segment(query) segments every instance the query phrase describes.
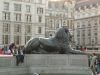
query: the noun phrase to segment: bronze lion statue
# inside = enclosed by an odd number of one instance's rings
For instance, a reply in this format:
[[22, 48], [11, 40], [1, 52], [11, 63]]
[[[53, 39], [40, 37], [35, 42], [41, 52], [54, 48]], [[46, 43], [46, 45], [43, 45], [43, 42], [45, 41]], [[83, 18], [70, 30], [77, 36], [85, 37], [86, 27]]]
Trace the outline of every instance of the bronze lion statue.
[[28, 41], [24, 47], [24, 53], [27, 54], [51, 54], [49, 53], [53, 54], [51, 53], [64, 54], [70, 54], [68, 53], [75, 54], [84, 54], [82, 52], [73, 50], [70, 45], [71, 39], [71, 35], [68, 29], [69, 28], [63, 27], [61, 27], [57, 32], [54, 37], [50, 38], [32, 38]]

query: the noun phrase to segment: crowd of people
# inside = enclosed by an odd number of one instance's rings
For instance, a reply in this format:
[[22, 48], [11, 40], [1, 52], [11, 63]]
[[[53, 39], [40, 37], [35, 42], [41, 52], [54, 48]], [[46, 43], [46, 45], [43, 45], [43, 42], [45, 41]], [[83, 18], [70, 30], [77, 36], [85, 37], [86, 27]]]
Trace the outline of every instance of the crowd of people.
[[23, 50], [23, 46], [16, 46], [16, 44], [14, 43], [10, 44], [9, 46], [5, 46], [2, 48], [0, 48], [0, 54], [5, 55], [12, 55], [16, 57], [16, 66], [20, 65], [19, 64], [19, 63], [23, 63], [24, 61], [24, 55]]
[[0, 47], [0, 55], [11, 55], [11, 51], [8, 46], [2, 46], [4, 47]]
[[21, 49], [22, 50], [24, 46], [19, 46], [14, 44], [16, 43], [11, 43], [8, 47], [8, 45], [1, 46], [0, 49], [0, 55], [9, 55], [13, 54], [13, 50], [16, 48], [17, 49]]

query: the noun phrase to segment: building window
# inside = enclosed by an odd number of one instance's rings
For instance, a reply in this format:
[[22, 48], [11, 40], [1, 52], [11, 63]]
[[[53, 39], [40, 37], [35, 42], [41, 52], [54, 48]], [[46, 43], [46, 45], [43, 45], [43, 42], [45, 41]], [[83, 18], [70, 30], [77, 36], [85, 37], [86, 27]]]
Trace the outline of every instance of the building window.
[[48, 19], [45, 19], [45, 25], [47, 28], [48, 24], [47, 26], [48, 22]]
[[3, 39], [2, 43], [5, 44], [9, 44], [10, 42], [9, 43], [10, 39], [10, 36], [8, 35], [3, 35]]
[[43, 8], [39, 7], [37, 9], [37, 14], [43, 14]]
[[38, 27], [38, 33], [41, 34], [42, 32], [42, 27]]
[[98, 39], [99, 38], [95, 37], [95, 44], [98, 44]]
[[55, 3], [54, 7], [55, 9], [59, 9], [59, 4], [57, 3]]
[[21, 11], [21, 4], [14, 4], [14, 11]]
[[26, 20], [27, 22], [31, 22], [32, 20], [32, 16], [30, 15], [26, 15]]
[[15, 33], [21, 33], [21, 25], [19, 24], [15, 24], [15, 29], [14, 27]]
[[72, 23], [71, 25], [72, 21], [73, 20], [69, 20], [69, 28], [72, 29]]
[[27, 2], [31, 2], [31, 0], [24, 0]]
[[26, 42], [30, 40], [31, 36], [26, 36]]
[[31, 33], [31, 25], [26, 25], [25, 28], [26, 33]]
[[21, 14], [15, 14], [15, 21], [21, 21]]
[[8, 2], [4, 2], [4, 10], [9, 10], [9, 3]]
[[48, 7], [50, 10], [52, 8], [52, 4], [49, 0]]
[[56, 26], [56, 28], [59, 28], [59, 22]]
[[31, 6], [30, 5], [26, 5], [26, 12], [30, 12]]
[[91, 29], [88, 29], [88, 36], [91, 36]]
[[94, 32], [97, 32], [98, 30], [98, 28], [96, 27], [94, 27]]
[[70, 26], [70, 20], [67, 20], [67, 25], [69, 29]]
[[8, 23], [3, 23], [3, 31], [4, 33], [9, 32], [10, 32], [10, 24]]
[[15, 36], [14, 37], [14, 43], [17, 44], [21, 44], [21, 36], [17, 35]]
[[66, 25], [66, 21], [63, 21], [63, 25], [65, 26]]
[[22, 0], [12, 0], [15, 1], [22, 2]]
[[42, 16], [38, 16], [38, 22], [41, 23], [42, 21]]
[[42, 4], [42, 0], [38, 0], [38, 3]]
[[85, 29], [83, 29], [82, 32], [83, 37], [85, 37]]
[[89, 42], [89, 45], [91, 45], [91, 37], [88, 38]]
[[100, 23], [100, 16], [99, 18], [99, 25]]
[[85, 47], [85, 38], [83, 38], [83, 44]]
[[88, 27], [91, 28], [91, 24], [89, 22]]
[[77, 28], [80, 28], [80, 23], [77, 23]]
[[77, 37], [80, 37], [80, 31], [81, 30], [77, 29]]
[[3, 20], [10, 20], [10, 13], [8, 12], [3, 12]]
[[97, 37], [98, 35], [98, 28], [96, 27], [94, 27], [94, 36]]
[[[52, 28], [53, 28], [53, 19], [48, 20], [50, 21], [50, 23], [49, 27]], [[59, 24], [59, 21], [58, 22]]]
[[94, 24], [97, 25], [97, 23]]
[[80, 45], [80, 38], [77, 38], [77, 44]]

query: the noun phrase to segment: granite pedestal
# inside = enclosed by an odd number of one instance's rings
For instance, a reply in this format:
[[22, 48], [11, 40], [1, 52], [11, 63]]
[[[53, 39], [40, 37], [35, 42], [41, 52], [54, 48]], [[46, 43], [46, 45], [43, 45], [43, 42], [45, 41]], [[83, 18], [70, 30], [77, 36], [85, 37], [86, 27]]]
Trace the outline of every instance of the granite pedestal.
[[88, 66], [88, 57], [85, 55], [73, 55], [67, 54], [69, 55], [65, 54], [31, 54], [29, 55], [25, 55], [25, 60], [23, 64], [21, 64], [18, 66], [14, 65], [16, 64], [15, 62], [15, 58], [14, 56], [6, 57], [5, 56], [1, 57], [0, 58], [0, 75], [23, 75], [37, 73], [41, 75], [91, 75], [92, 73], [89, 67]]

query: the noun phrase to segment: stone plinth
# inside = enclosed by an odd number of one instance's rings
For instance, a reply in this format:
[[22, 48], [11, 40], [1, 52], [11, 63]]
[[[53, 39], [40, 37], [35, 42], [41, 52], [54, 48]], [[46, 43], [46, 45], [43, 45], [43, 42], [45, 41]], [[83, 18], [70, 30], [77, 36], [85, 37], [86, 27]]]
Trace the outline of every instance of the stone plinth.
[[24, 64], [21, 64], [17, 67], [15, 64], [15, 57], [11, 56], [13, 57], [0, 57], [0, 75], [14, 75], [25, 74], [30, 73], [28, 74], [39, 73], [41, 75], [50, 75], [48, 74], [52, 75], [50, 74], [55, 75], [91, 75], [91, 71], [88, 66], [88, 59], [86, 55], [74, 55], [58, 54], [34, 54], [30, 55], [25, 55], [25, 60]]

